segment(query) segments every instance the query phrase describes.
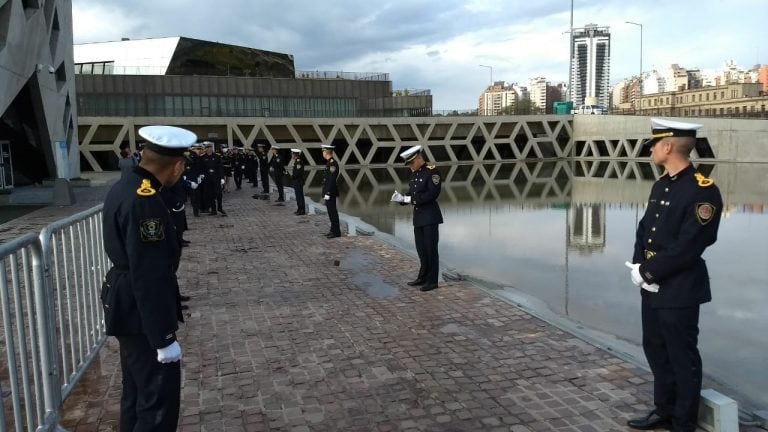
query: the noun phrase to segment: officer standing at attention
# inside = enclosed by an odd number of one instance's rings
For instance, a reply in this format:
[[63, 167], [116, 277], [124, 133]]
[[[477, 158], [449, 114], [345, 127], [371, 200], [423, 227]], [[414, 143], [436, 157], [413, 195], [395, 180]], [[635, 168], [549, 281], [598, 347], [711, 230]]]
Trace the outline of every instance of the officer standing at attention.
[[222, 162], [220, 157], [213, 152], [214, 144], [209, 141], [204, 142], [205, 152], [200, 158], [200, 163], [202, 168], [203, 198], [203, 203], [200, 207], [204, 210], [209, 209], [211, 215], [217, 215], [217, 206], [219, 212], [226, 216], [222, 206], [222, 202], [220, 197], [222, 188], [225, 182]]
[[190, 202], [192, 206], [194, 216], [199, 217], [202, 190], [200, 177], [203, 173], [200, 163], [200, 154], [202, 149], [202, 145], [195, 143], [191, 147], [186, 165], [185, 173], [183, 178], [189, 186], [187, 190]]
[[257, 177], [256, 172], [258, 163], [252, 148], [250, 147], [245, 149], [245, 175], [247, 179], [251, 184], [253, 188], [257, 187]]
[[323, 179], [323, 186], [322, 190], [323, 196], [327, 209], [330, 222], [330, 231], [326, 235], [327, 239], [341, 237], [340, 226], [336, 200], [338, 193], [338, 187], [337, 183], [339, 172], [339, 168], [338, 163], [334, 160], [333, 155], [334, 146], [322, 144], [322, 156], [327, 161]]
[[148, 141], [144, 149], [141, 163], [131, 174], [121, 178], [111, 189], [105, 198], [103, 225], [105, 251], [113, 265], [103, 280], [101, 297], [105, 313], [106, 334], [118, 337], [122, 377], [122, 392], [120, 414], [120, 431], [173, 431], [177, 428], [180, 403], [181, 372], [180, 363], [182, 352], [175, 333], [178, 328], [177, 320], [180, 316], [176, 287], [176, 273], [181, 255], [173, 221], [159, 193], [163, 188], [172, 186], [179, 180], [185, 169], [184, 153], [196, 139], [194, 133], [184, 129], [167, 126], [147, 126], [140, 129], [139, 134]]
[[439, 264], [438, 242], [439, 238], [439, 224], [443, 224], [443, 218], [437, 200], [441, 191], [441, 177], [435, 165], [427, 165], [421, 152], [422, 146], [414, 146], [400, 154], [411, 171], [409, 183], [409, 190], [404, 196], [396, 191], [390, 199], [403, 205], [410, 204], [414, 206], [413, 219], [415, 244], [420, 263], [419, 272], [415, 280], [406, 283], [410, 286], [421, 286], [420, 291], [430, 291], [438, 288]]
[[236, 190], [241, 190], [242, 186], [243, 177], [245, 172], [246, 166], [246, 161], [244, 153], [242, 147], [234, 147], [234, 153], [232, 157], [233, 173], [233, 177], [236, 188]]
[[[265, 149], [265, 145], [260, 142], [257, 146], [257, 151], [256, 155], [258, 162], [258, 168], [261, 179], [262, 185], [263, 194], [267, 197], [264, 199], [269, 199], [268, 195], [270, 191], [269, 188], [269, 165], [268, 156]], [[261, 198], [257, 194], [252, 198]]]
[[648, 430], [667, 427], [676, 432], [692, 432], [696, 429], [702, 378], [702, 361], [697, 347], [700, 304], [711, 301], [710, 281], [706, 264], [701, 256], [707, 247], [715, 243], [723, 207], [720, 191], [711, 180], [696, 171], [689, 159], [696, 142], [696, 131], [701, 125], [652, 118], [652, 138], [643, 144], [650, 146], [652, 162], [665, 168], [665, 172], [653, 186], [645, 213], [638, 225], [632, 263], [627, 262], [633, 284], [640, 287], [643, 340], [643, 348], [654, 378], [654, 410], [642, 417], [628, 421], [627, 425], [635, 429]]
[[283, 177], [285, 173], [285, 168], [281, 157], [279, 153], [280, 148], [276, 146], [272, 146], [272, 156], [269, 162], [269, 171], [272, 175], [273, 179], [278, 191], [278, 196], [277, 203], [284, 203], [284, 196]]
[[298, 215], [306, 215], [306, 209], [303, 189], [304, 179], [304, 165], [301, 159], [301, 149], [292, 148], [291, 151], [293, 159], [293, 166], [291, 178], [292, 178], [292, 184], [296, 198], [297, 206], [297, 211], [293, 214]]

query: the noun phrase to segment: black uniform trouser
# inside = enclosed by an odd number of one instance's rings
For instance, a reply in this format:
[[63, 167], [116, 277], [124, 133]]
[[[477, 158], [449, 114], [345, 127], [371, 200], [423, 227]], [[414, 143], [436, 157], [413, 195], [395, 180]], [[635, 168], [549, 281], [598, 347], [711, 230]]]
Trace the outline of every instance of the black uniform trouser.
[[118, 337], [122, 375], [122, 392], [120, 414], [120, 432], [175, 431], [178, 423], [180, 404], [181, 370], [180, 362], [162, 364], [157, 361], [157, 350], [152, 348], [144, 335]]
[[331, 226], [330, 229], [330, 233], [337, 235], [341, 234], [340, 228], [339, 217], [337, 209], [336, 196], [331, 195], [329, 200], [326, 200], [326, 205], [329, 218]]
[[652, 308], [644, 297], [642, 304], [643, 349], [654, 376], [654, 402], [658, 416], [671, 418], [676, 430], [693, 432], [696, 428], [702, 379], [702, 362], [697, 346], [698, 334], [699, 306], [683, 308]]
[[262, 184], [263, 192], [264, 193], [269, 193], [269, 178], [268, 171], [266, 170], [260, 170], [260, 175]]
[[298, 212], [305, 212], [306, 209], [303, 188], [303, 181], [294, 181], [293, 184], [294, 192], [296, 197], [297, 207]]
[[273, 179], [277, 189], [278, 193], [278, 199], [280, 200], [284, 200], [284, 188], [282, 176], [282, 173], [278, 173], [277, 172], [273, 173]]
[[218, 202], [218, 208], [221, 209], [221, 202], [222, 188], [220, 184], [220, 180], [218, 178], [206, 179], [204, 184], [203, 197], [203, 205], [200, 206], [205, 210], [209, 210], [212, 212], [216, 211], [217, 207], [217, 200]]
[[243, 175], [243, 171], [241, 170], [235, 170], [234, 173], [234, 182], [236, 186], [237, 189], [240, 189], [242, 185]]
[[422, 226], [414, 227], [415, 244], [420, 263], [419, 273], [417, 279], [422, 280], [427, 284], [437, 284], [439, 273], [439, 256], [438, 252], [439, 232], [439, 224], [434, 224]]
[[199, 215], [200, 207], [200, 198], [202, 187], [200, 184], [197, 189], [191, 190], [189, 192], [189, 196], [194, 215]]

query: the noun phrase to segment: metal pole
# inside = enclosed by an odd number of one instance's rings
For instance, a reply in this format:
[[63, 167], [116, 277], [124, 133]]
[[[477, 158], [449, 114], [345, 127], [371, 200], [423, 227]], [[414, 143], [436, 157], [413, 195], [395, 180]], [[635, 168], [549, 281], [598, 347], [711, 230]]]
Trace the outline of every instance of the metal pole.
[[[643, 94], [643, 80], [642, 76], [643, 72], [643, 24], [629, 21], [625, 21], [625, 23], [637, 26], [640, 28], [640, 60], [639, 83], [639, 95], [638, 99], [641, 99]], [[642, 114], [642, 100], [638, 100], [639, 110]]]
[[488, 68], [490, 73], [490, 84], [493, 85], [493, 70], [492, 66], [482, 65], [478, 65], [481, 67]]
[[572, 101], [572, 89], [573, 49], [573, 22], [574, 4], [573, 0], [571, 0], [570, 22], [569, 41], [569, 64], [568, 83], [567, 96], [566, 101]]

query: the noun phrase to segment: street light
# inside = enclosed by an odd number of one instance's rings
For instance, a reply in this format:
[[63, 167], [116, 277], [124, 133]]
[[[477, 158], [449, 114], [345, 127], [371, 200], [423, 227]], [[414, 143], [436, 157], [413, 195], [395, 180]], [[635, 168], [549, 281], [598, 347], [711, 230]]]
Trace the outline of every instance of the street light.
[[492, 86], [493, 84], [493, 70], [492, 66], [482, 65], [478, 65], [481, 67], [488, 68], [490, 72], [490, 82]]
[[643, 69], [642, 65], [643, 61], [642, 62], [643, 56], [643, 25], [640, 23], [625, 21], [625, 23], [637, 26], [640, 28], [640, 73], [639, 77], [640, 81], [639, 88], [639, 93], [640, 114], [642, 114], [642, 100], [641, 100], [643, 93], [643, 81], [642, 74]]

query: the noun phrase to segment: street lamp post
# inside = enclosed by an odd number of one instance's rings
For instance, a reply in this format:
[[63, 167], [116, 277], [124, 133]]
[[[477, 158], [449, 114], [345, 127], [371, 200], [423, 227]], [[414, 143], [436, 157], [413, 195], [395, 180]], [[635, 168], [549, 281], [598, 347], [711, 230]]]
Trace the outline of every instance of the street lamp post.
[[493, 84], [493, 70], [492, 66], [482, 65], [478, 65], [481, 67], [488, 68], [490, 72], [490, 82], [492, 86]]
[[627, 21], [625, 23], [637, 26], [640, 28], [640, 70], [639, 81], [640, 79], [639, 88], [639, 96], [640, 114], [642, 114], [642, 100], [641, 100], [643, 93], [643, 80], [642, 76], [643, 70], [643, 24], [639, 23]]

